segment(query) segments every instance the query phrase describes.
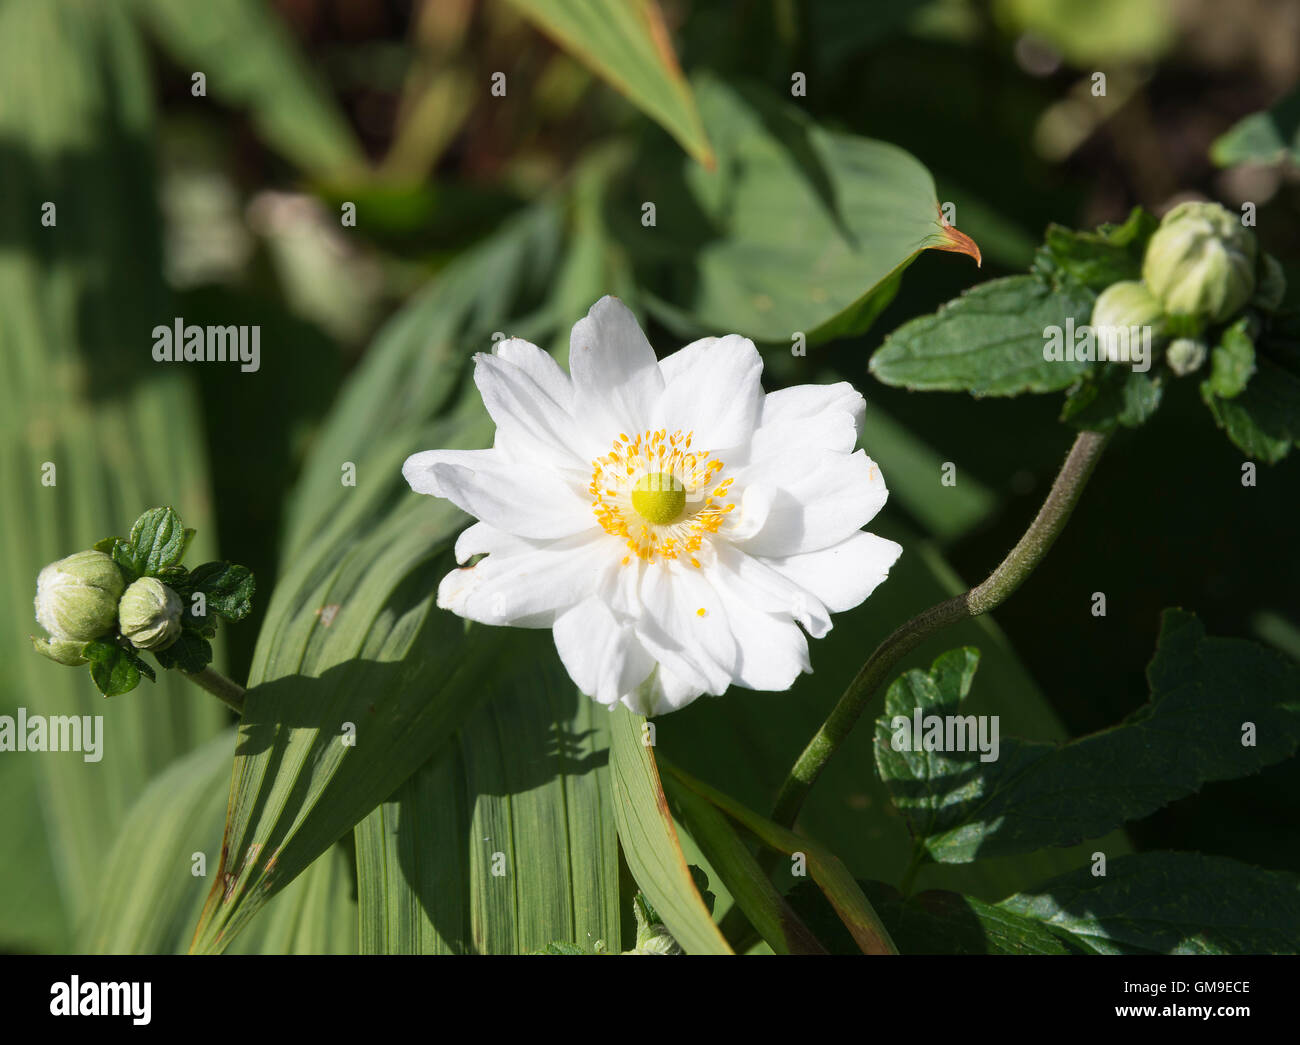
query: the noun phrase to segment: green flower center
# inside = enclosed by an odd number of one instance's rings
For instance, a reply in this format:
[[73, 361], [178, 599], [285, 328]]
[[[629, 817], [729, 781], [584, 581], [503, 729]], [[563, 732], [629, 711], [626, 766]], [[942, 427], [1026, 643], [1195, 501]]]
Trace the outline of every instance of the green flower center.
[[656, 472], [643, 475], [632, 487], [631, 502], [635, 511], [648, 522], [659, 525], [666, 525], [677, 521], [683, 514], [686, 502], [686, 494], [684, 486], [676, 476], [669, 473]]

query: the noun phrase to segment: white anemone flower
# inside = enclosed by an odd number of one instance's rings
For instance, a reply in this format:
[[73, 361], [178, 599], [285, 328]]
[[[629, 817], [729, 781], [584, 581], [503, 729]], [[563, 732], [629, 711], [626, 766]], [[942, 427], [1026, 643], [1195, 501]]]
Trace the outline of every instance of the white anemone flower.
[[765, 395], [760, 384], [762, 361], [751, 340], [735, 335], [697, 340], [659, 362], [628, 307], [608, 295], [571, 329], [570, 376], [542, 349], [515, 337], [476, 357], [475, 381], [497, 430], [491, 450], [428, 450], [409, 457], [402, 472], [414, 491], [447, 499], [479, 520], [457, 539], [457, 562], [487, 556], [444, 577], [437, 605], [483, 624], [551, 628], [560, 658], [578, 688], [605, 706], [621, 701], [635, 712], [656, 715], [681, 708], [703, 694], [721, 695], [732, 684], [759, 690], [785, 690], [810, 667], [806, 637], [822, 637], [831, 627], [830, 614], [856, 607], [883, 581], [902, 550], [898, 544], [861, 530], [887, 500], [880, 467], [855, 447], [864, 412], [864, 398], [847, 383], [796, 386]]

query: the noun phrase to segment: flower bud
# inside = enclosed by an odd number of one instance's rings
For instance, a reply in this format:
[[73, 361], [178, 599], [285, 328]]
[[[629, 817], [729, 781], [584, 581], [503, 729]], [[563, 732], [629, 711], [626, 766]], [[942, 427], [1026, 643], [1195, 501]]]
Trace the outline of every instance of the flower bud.
[[1162, 341], [1164, 330], [1164, 317], [1158, 302], [1141, 281], [1122, 281], [1107, 287], [1098, 297], [1094, 305], [1091, 322], [1097, 341], [1099, 359], [1120, 362], [1133, 362], [1140, 357], [1145, 330], [1149, 327], [1151, 343]]
[[54, 639], [88, 641], [98, 637], [111, 628], [117, 616], [118, 600], [124, 590], [124, 579], [118, 567], [108, 555], [99, 551], [90, 550], [80, 552], [48, 565], [39, 573], [35, 601], [36, 619]]
[[58, 663], [70, 666], [76, 666], [86, 663], [84, 652], [87, 642], [78, 640], [56, 639], [32, 636], [33, 646], [37, 652]]
[[1251, 303], [1259, 308], [1269, 312], [1276, 311], [1281, 305], [1284, 299], [1287, 285], [1285, 275], [1280, 262], [1271, 254], [1263, 253], [1260, 258], [1260, 262], [1257, 274], [1256, 289]]
[[1191, 338], [1178, 338], [1171, 343], [1166, 351], [1166, 359], [1171, 370], [1177, 376], [1185, 376], [1199, 369], [1204, 363], [1208, 354], [1207, 346], [1202, 340]]
[[1203, 316], [1215, 322], [1225, 320], [1244, 306], [1250, 299], [1255, 287], [1256, 242], [1253, 235], [1230, 211], [1215, 203], [1187, 202], [1177, 206], [1166, 215], [1148, 245], [1143, 265], [1144, 281], [1168, 314]]
[[174, 591], [155, 578], [145, 577], [133, 582], [122, 597], [119, 609], [119, 625], [123, 636], [139, 649], [153, 650], [166, 648], [175, 642], [181, 630], [182, 601]]

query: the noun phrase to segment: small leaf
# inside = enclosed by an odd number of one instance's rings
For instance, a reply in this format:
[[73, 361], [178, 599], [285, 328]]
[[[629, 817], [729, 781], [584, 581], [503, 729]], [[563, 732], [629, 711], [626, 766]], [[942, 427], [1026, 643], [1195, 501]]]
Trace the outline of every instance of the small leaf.
[[93, 545], [93, 549], [111, 555], [115, 547], [119, 542], [125, 543], [121, 537], [106, 537], [97, 542]]
[[1137, 427], [1149, 420], [1161, 403], [1163, 384], [1161, 375], [1136, 371], [1124, 364], [1107, 364], [1099, 377], [1083, 382], [1068, 394], [1059, 419], [1081, 430], [1108, 431], [1119, 425]]
[[175, 565], [182, 557], [192, 531], [186, 531], [179, 517], [171, 507], [151, 509], [139, 517], [132, 528], [129, 540], [132, 565], [142, 575], [152, 576], [161, 568]]
[[1202, 389], [1203, 397], [1216, 396], [1222, 399], [1233, 399], [1243, 392], [1255, 371], [1255, 351], [1253, 343], [1246, 331], [1247, 320], [1243, 318], [1225, 331], [1220, 342], [1211, 352], [1211, 372]]
[[203, 670], [211, 662], [213, 654], [211, 646], [205, 637], [193, 631], [182, 630], [181, 634], [173, 644], [164, 649], [152, 651], [159, 662], [165, 668], [179, 668], [189, 674], [194, 674]]
[[1057, 327], [1063, 340], [1068, 319], [1081, 326], [1090, 320], [1094, 293], [1073, 283], [1054, 289], [1033, 276], [1014, 276], [981, 283], [940, 308], [938, 312], [909, 321], [890, 334], [871, 359], [870, 370], [884, 384], [919, 390], [967, 391], [975, 395], [1011, 396], [1027, 392], [1049, 392], [1065, 389], [1096, 363], [1045, 358], [1049, 327]]
[[[1212, 379], [1201, 384], [1202, 396], [1217, 424], [1247, 456], [1273, 464], [1286, 457], [1293, 445], [1300, 444], [1300, 318], [1293, 314], [1281, 314], [1266, 320], [1253, 345], [1255, 371], [1242, 391], [1230, 399], [1214, 394]], [[1233, 353], [1235, 359], [1218, 363], [1224, 370], [1222, 387], [1231, 390], [1235, 383], [1230, 375], [1244, 365], [1245, 347], [1237, 338], [1245, 339], [1244, 328], [1236, 334], [1234, 326], [1224, 335], [1222, 347]]]
[[1036, 255], [1031, 271], [1055, 286], [1071, 283], [1098, 293], [1116, 282], [1140, 279], [1146, 244], [1160, 223], [1152, 216], [1139, 207], [1134, 209], [1124, 223], [1117, 225], [1104, 224], [1095, 231], [1078, 231], [1054, 224], [1049, 226], [1045, 234], [1045, 242]]
[[255, 586], [254, 577], [247, 567], [226, 562], [209, 562], [196, 567], [187, 577], [187, 593], [203, 592], [209, 612], [215, 612], [232, 621], [243, 620], [251, 611]]
[[138, 666], [138, 659], [116, 644], [100, 640], [96, 640], [87, 644], [84, 653], [89, 662], [91, 677], [99, 691], [106, 697], [121, 695], [134, 689], [139, 684], [141, 672]]
[[1214, 142], [1211, 148], [1211, 157], [1218, 166], [1230, 166], [1240, 164], [1267, 164], [1280, 162], [1289, 156], [1293, 163], [1300, 164], [1300, 90], [1293, 90], [1268, 110], [1255, 113], [1242, 119]]

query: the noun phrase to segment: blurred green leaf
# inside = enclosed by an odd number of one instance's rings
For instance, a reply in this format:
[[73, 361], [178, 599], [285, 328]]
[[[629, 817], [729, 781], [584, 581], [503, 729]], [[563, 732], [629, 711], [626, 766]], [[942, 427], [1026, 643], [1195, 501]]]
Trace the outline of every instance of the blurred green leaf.
[[1046, 229], [1043, 246], [1037, 251], [1032, 267], [1033, 273], [1054, 286], [1072, 282], [1098, 294], [1115, 282], [1141, 279], [1142, 264], [1147, 243], [1159, 224], [1155, 217], [1138, 206], [1122, 224], [1103, 224], [1096, 231], [1075, 230], [1054, 223]]
[[329, 94], [298, 49], [289, 32], [272, 7], [261, 0], [208, 0], [200, 5], [181, 0], [134, 0], [135, 8], [162, 45], [187, 74], [203, 73], [210, 94], [232, 106], [247, 109], [263, 139], [292, 163], [317, 176], [344, 177], [365, 164], [360, 145]]
[[[790, 345], [799, 332], [812, 344], [863, 332], [892, 298], [903, 270], [924, 249], [954, 250], [979, 257], [977, 246], [956, 230], [943, 225], [931, 175], [916, 159], [894, 145], [823, 129], [796, 107], [757, 88], [734, 88], [710, 77], [697, 80], [697, 95], [719, 159], [716, 171], [666, 162], [661, 150], [649, 148], [627, 175], [615, 226], [635, 260], [656, 316], [679, 331], [738, 332], [759, 340]], [[643, 227], [644, 201], [655, 204], [655, 225]]]
[[710, 169], [715, 161], [692, 92], [680, 69], [663, 16], [655, 0], [509, 0], [522, 13], [664, 127], [691, 156]]
[[871, 358], [870, 373], [885, 384], [917, 390], [967, 391], [973, 394], [1002, 396], [1057, 391], [1069, 386], [1096, 364], [1066, 359], [1045, 359], [1046, 329], [1054, 325], [1064, 331], [1067, 319], [1082, 327], [1090, 318], [1095, 295], [1071, 283], [1054, 290], [1033, 276], [1013, 276], [978, 284], [931, 315], [914, 318], [892, 332]]
[[[103, 759], [89, 764], [78, 751], [33, 758], [46, 853], [32, 855], [33, 866], [52, 866], [66, 925], [88, 918], [95, 888], [124, 816], [154, 774], [219, 730], [226, 714], [217, 702], [198, 696], [184, 680], [164, 678], [122, 700], [103, 701], [85, 670], [68, 669], [33, 655], [29, 642], [35, 576], [42, 566], [124, 528], [148, 505], [170, 503], [206, 529], [209, 519], [207, 479], [191, 375], [157, 367], [150, 357], [149, 329], [173, 315], [162, 283], [153, 158], [148, 143], [155, 126], [146, 55], [124, 5], [74, 3], [67, 0], [18, 0], [0, 5], [0, 233], [7, 259], [0, 269], [0, 350], [7, 374], [0, 400], [0, 483], [7, 493], [0, 539], [0, 586], [13, 597], [0, 602], [0, 651], [14, 669], [4, 685], [5, 713], [103, 716]], [[30, 810], [0, 803], [0, 833], [9, 838], [30, 837]], [[199, 538], [204, 553], [215, 551], [209, 538]]]
[[[1266, 320], [1261, 334], [1251, 343], [1244, 332], [1244, 322], [1229, 329], [1216, 349], [1211, 378], [1201, 384], [1202, 397], [1219, 427], [1224, 429], [1229, 439], [1249, 457], [1274, 464], [1286, 457], [1293, 445], [1300, 444], [1300, 317], [1288, 314]], [[1215, 390], [1232, 391], [1238, 385], [1245, 366], [1248, 344], [1255, 369], [1244, 388], [1230, 398], [1222, 398]]]
[[1269, 109], [1245, 117], [1213, 142], [1210, 152], [1213, 162], [1224, 167], [1239, 164], [1265, 164], [1276, 163], [1288, 158], [1295, 164], [1300, 164], [1300, 90], [1293, 90]]
[[362, 948], [366, 953], [529, 953], [559, 940], [590, 951], [600, 940], [611, 952], [619, 949], [618, 851], [608, 789], [608, 713], [574, 689], [545, 632], [525, 631], [510, 635], [510, 657], [528, 668], [485, 681], [489, 695], [440, 750], [356, 828]]
[[[1059, 746], [1002, 736], [990, 762], [972, 743], [977, 722], [962, 705], [979, 661], [974, 649], [953, 650], [938, 658], [928, 674], [913, 670], [898, 679], [887, 692], [885, 713], [876, 722], [876, 764], [917, 842], [933, 860], [950, 863], [968, 862], [980, 856], [1032, 851], [1050, 845], [1068, 845], [1096, 837], [1198, 790], [1205, 782], [1242, 777], [1289, 757], [1300, 744], [1300, 670], [1278, 654], [1242, 640], [1208, 638], [1195, 616], [1173, 609], [1164, 614], [1157, 651], [1147, 671], [1152, 700], [1115, 727]], [[937, 750], [929, 741], [937, 722], [941, 739]], [[918, 737], [913, 726], [918, 711], [924, 730]]]
[[622, 850], [635, 879], [679, 945], [689, 954], [729, 954], [733, 952], [713, 921], [693, 879], [681, 848], [650, 747], [642, 740], [648, 727], [644, 719], [619, 703], [611, 712], [610, 767], [614, 817]]
[[1062, 420], [1081, 430], [1108, 431], [1118, 425], [1137, 428], [1153, 416], [1162, 399], [1164, 379], [1160, 373], [1140, 372], [1121, 363], [1105, 364], [1094, 379], [1081, 382], [1067, 396], [1060, 416]]
[[1294, 953], [1300, 949], [1300, 876], [1265, 870], [1227, 858], [1190, 853], [1150, 852], [1110, 860], [1103, 877], [1086, 868], [1057, 878], [1031, 893], [1016, 895], [996, 906], [1009, 915], [1035, 919], [1101, 953], [1216, 954], [1228, 953]]

